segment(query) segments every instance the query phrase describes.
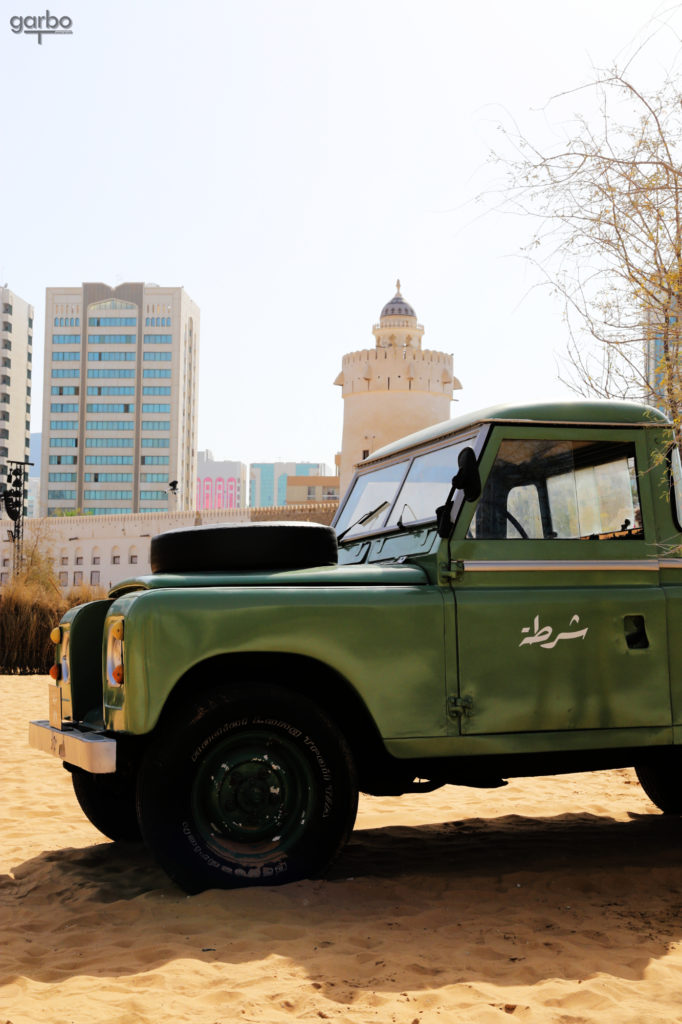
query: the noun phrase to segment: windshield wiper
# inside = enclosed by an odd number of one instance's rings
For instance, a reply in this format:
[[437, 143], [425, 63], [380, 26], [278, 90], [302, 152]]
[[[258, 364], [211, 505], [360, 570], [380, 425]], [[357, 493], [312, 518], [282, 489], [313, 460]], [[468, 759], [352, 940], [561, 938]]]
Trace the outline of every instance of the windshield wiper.
[[389, 501], [385, 500], [377, 506], [377, 507], [361, 516], [344, 530], [337, 536], [337, 542], [340, 542], [343, 538], [348, 533], [357, 526], [362, 525], [370, 521], [389, 505]]
[[414, 511], [408, 503], [404, 503], [401, 513], [396, 525], [401, 529], [404, 527], [403, 515], [407, 509], [413, 515], [413, 520], [416, 521], [417, 517]]

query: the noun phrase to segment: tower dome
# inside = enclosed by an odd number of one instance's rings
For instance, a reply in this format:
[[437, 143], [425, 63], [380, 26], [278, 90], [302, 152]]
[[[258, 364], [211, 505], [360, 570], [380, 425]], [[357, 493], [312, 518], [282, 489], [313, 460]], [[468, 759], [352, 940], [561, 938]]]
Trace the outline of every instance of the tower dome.
[[381, 309], [380, 320], [384, 320], [384, 317], [392, 316], [411, 317], [416, 321], [416, 314], [412, 306], [406, 302], [401, 293], [400, 288], [400, 280], [396, 280], [396, 293], [392, 299]]

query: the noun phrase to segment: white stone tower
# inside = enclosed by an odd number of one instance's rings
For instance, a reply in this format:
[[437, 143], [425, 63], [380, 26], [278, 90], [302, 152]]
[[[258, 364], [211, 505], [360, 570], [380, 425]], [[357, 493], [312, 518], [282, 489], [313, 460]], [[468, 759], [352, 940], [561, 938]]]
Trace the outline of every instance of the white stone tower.
[[340, 494], [344, 493], [352, 477], [355, 465], [375, 450], [403, 436], [448, 419], [453, 390], [462, 389], [459, 380], [453, 376], [453, 355], [421, 348], [424, 328], [417, 320], [416, 312], [402, 296], [398, 279], [396, 295], [382, 308], [379, 323], [373, 326], [376, 348], [353, 352], [343, 356], [342, 369], [334, 383], [342, 387], [344, 403], [344, 417], [340, 472]]

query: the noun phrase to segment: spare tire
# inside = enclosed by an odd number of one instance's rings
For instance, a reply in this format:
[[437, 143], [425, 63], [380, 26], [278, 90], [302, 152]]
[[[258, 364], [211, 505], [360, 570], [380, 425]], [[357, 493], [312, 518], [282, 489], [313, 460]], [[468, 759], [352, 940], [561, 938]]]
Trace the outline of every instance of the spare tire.
[[262, 568], [277, 570], [332, 565], [338, 562], [337, 536], [333, 528], [315, 523], [274, 521], [244, 524], [226, 524], [177, 529], [157, 535], [151, 539], [150, 558], [152, 573], [255, 569]]

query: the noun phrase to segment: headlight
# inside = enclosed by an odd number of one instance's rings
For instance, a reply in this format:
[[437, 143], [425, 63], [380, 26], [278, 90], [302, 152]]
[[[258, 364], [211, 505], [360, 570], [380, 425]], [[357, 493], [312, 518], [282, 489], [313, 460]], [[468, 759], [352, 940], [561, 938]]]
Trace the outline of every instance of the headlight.
[[67, 682], [69, 678], [69, 646], [70, 632], [68, 627], [58, 626], [51, 631], [50, 637], [53, 643], [59, 647], [59, 659], [50, 669], [49, 674], [56, 681], [60, 681]]
[[124, 682], [124, 621], [122, 617], [110, 619], [107, 636], [106, 668], [108, 684], [112, 687], [121, 687]]

